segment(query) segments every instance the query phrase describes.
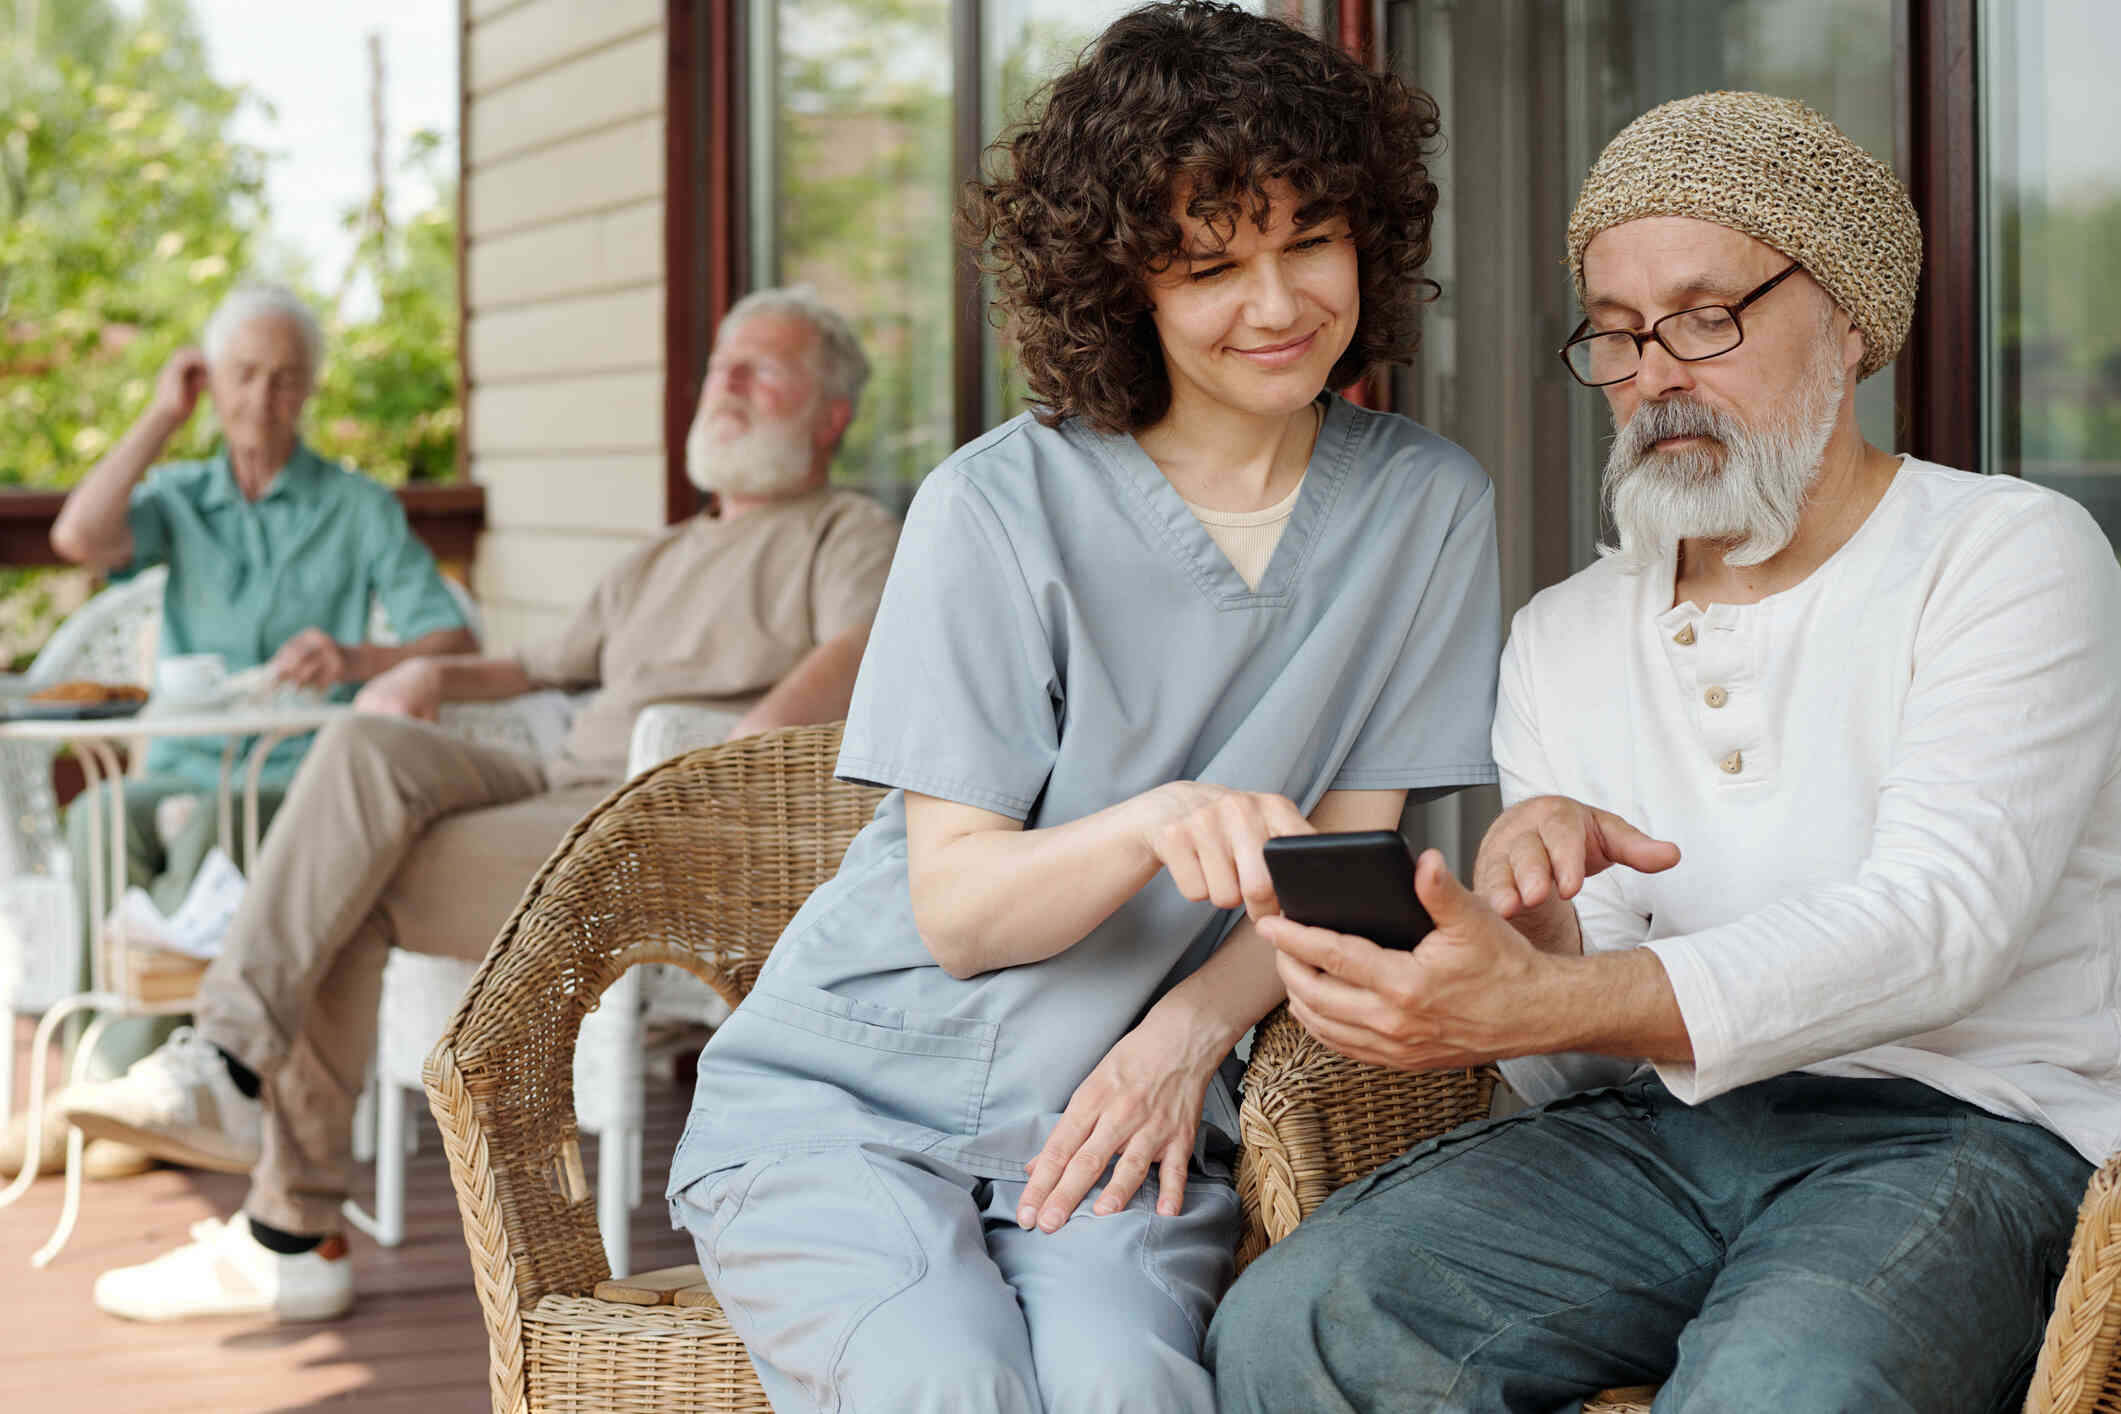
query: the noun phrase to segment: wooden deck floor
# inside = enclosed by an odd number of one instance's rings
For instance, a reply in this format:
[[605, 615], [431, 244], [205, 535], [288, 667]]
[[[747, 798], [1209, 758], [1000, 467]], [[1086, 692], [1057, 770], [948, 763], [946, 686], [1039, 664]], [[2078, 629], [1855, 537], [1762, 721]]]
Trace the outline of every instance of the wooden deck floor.
[[[421, 1105], [422, 1144], [408, 1164], [406, 1241], [393, 1250], [351, 1233], [359, 1299], [347, 1318], [319, 1325], [282, 1327], [244, 1319], [141, 1326], [105, 1316], [89, 1300], [94, 1276], [104, 1268], [144, 1261], [185, 1240], [190, 1223], [234, 1211], [247, 1185], [240, 1177], [162, 1168], [134, 1178], [87, 1186], [74, 1240], [49, 1269], [33, 1270], [28, 1257], [47, 1238], [60, 1209], [61, 1183], [46, 1179], [0, 1217], [0, 1409], [15, 1414], [246, 1413], [304, 1410], [372, 1411], [376, 1414], [467, 1414], [488, 1409], [483, 1328], [440, 1140]], [[636, 1270], [693, 1260], [688, 1240], [669, 1230], [660, 1194], [670, 1154], [681, 1130], [686, 1100], [676, 1089], [651, 1082], [647, 1091], [646, 1201], [635, 1211], [632, 1238]], [[14, 1035], [20, 1076], [26, 1074], [28, 1024], [20, 1022]], [[585, 1138], [585, 1160], [594, 1172], [594, 1140]]]

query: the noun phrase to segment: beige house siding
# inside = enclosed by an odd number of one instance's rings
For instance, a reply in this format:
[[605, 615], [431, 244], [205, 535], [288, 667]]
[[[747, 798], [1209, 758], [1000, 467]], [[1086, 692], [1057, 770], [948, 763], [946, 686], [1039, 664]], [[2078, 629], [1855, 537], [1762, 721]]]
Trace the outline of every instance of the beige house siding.
[[486, 487], [487, 525], [473, 573], [491, 647], [504, 652], [559, 626], [607, 569], [663, 525], [663, 252], [665, 41], [663, 0], [459, 0], [464, 26], [464, 109], [466, 442], [470, 476]]

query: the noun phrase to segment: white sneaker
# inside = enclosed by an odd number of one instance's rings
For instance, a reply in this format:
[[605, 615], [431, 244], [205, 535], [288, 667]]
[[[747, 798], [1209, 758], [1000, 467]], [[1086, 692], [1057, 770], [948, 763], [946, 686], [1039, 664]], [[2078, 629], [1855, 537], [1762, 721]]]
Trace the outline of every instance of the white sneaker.
[[222, 1053], [190, 1027], [177, 1029], [159, 1049], [133, 1064], [121, 1078], [69, 1087], [58, 1099], [63, 1116], [90, 1137], [114, 1139], [140, 1147], [156, 1157], [187, 1166], [230, 1172], [247, 1172], [257, 1163], [261, 1148], [262, 1105], [236, 1088]]
[[347, 1312], [354, 1300], [352, 1273], [343, 1239], [331, 1237], [317, 1250], [293, 1256], [274, 1253], [258, 1243], [244, 1214], [229, 1220], [205, 1219], [190, 1228], [193, 1241], [142, 1265], [105, 1271], [96, 1280], [92, 1295], [98, 1309], [136, 1321], [164, 1321], [228, 1315], [265, 1315], [281, 1321], [327, 1320]]

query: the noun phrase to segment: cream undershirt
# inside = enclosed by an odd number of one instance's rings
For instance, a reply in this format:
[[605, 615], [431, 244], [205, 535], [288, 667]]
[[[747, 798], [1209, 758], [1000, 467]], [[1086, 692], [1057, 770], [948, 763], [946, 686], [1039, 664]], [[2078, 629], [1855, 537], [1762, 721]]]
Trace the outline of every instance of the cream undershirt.
[[1303, 480], [1300, 476], [1297, 484], [1282, 501], [1263, 509], [1246, 512], [1217, 511], [1185, 501], [1188, 510], [1199, 520], [1209, 536], [1227, 558], [1250, 590], [1256, 591], [1290, 519], [1302, 488]]

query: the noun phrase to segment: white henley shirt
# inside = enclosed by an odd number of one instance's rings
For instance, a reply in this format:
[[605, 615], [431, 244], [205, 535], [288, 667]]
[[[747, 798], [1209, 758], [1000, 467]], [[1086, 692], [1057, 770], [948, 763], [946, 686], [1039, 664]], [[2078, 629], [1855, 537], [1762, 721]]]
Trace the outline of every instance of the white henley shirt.
[[[1908, 458], [1860, 530], [1805, 582], [1754, 604], [1674, 605], [1674, 561], [1630, 575], [1608, 559], [1541, 593], [1516, 616], [1504, 653], [1493, 743], [1506, 802], [1554, 792], [1611, 810], [1683, 851], [1679, 866], [1652, 876], [1616, 867], [1589, 881], [1576, 902], [1589, 953], [1650, 946], [1671, 979], [1696, 1059], [1655, 1069], [1687, 1104], [1786, 1072], [1915, 1079], [1990, 1112], [2044, 1125], [2096, 1164], [2121, 1146], [2121, 567], [2094, 521], [2071, 500], [2018, 479], [1972, 475]], [[1630, 1076], [1634, 1062], [1564, 1054], [1504, 1062], [1505, 1075], [1533, 1103]]]

